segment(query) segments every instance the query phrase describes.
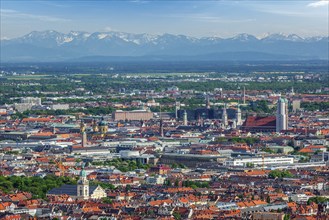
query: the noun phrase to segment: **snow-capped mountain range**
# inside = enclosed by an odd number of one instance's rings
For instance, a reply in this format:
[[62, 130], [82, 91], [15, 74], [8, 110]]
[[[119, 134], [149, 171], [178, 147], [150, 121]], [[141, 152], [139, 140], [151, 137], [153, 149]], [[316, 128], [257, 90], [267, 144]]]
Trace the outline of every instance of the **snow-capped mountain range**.
[[261, 38], [256, 37], [248, 34], [240, 34], [230, 38], [208, 37], [198, 38], [181, 35], [164, 34], [162, 35], [138, 34], [119, 32], [98, 32], [92, 33], [76, 31], [72, 31], [66, 34], [54, 31], [34, 31], [26, 35], [18, 38], [7, 40], [1, 40], [1, 61], [58, 61], [86, 59], [86, 57], [108, 57], [108, 59], [115, 57], [143, 58], [146, 59], [190, 59], [194, 60], [198, 59], [205, 60], [255, 60], [320, 59], [328, 59], [328, 37], [312, 37], [304, 38], [294, 34], [287, 35], [283, 34], [268, 34]]

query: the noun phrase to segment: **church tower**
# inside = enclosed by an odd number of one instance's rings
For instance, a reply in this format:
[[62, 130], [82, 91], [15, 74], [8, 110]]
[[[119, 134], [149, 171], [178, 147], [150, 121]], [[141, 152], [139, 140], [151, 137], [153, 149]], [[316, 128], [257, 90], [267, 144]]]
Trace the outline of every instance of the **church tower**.
[[246, 99], [245, 90], [245, 86], [243, 89], [243, 102], [244, 106], [246, 103]]
[[183, 114], [183, 125], [185, 126], [189, 125], [188, 124], [187, 114], [186, 109]]
[[99, 123], [99, 130], [101, 133], [102, 137], [106, 136], [105, 135], [108, 131], [108, 126], [106, 122], [107, 121], [104, 121], [103, 117], [102, 119]]
[[82, 147], [85, 147], [87, 143], [87, 137], [86, 130], [86, 126], [82, 120], [81, 119], [80, 130], [82, 140], [81, 143]]
[[224, 106], [222, 116], [222, 124], [224, 128], [225, 126], [225, 129], [228, 125], [228, 117], [226, 108], [226, 104], [224, 104]]
[[242, 125], [241, 112], [240, 105], [237, 106], [236, 117], [236, 125], [238, 126]]
[[178, 119], [178, 112], [180, 109], [180, 102], [177, 102], [176, 100], [175, 105], [175, 118]]
[[93, 121], [93, 132], [95, 132], [95, 133], [99, 131], [99, 129], [97, 125], [95, 118]]
[[211, 108], [209, 96], [208, 94], [206, 97], [206, 108], [209, 109]]
[[77, 183], [77, 197], [80, 199], [89, 199], [89, 181], [87, 180], [86, 173], [84, 169], [84, 167], [83, 166], [80, 173], [80, 177]]
[[159, 133], [161, 137], [164, 137], [164, 128], [162, 115], [161, 104], [160, 106], [160, 120]]

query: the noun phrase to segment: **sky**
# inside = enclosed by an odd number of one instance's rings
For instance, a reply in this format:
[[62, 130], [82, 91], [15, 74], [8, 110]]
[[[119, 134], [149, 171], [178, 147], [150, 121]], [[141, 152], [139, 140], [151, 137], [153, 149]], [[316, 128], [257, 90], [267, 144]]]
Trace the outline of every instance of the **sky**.
[[67, 33], [71, 31], [101, 32], [114, 31], [133, 33], [161, 34], [165, 33], [186, 35], [196, 37], [230, 37], [242, 33], [246, 33], [261, 37], [270, 33], [296, 34], [303, 37], [314, 36], [329, 36], [329, 0], [258, 0], [254, 1], [242, 0], [225, 0], [209, 1], [205, 0], [193, 1], [186, 0], [182, 1], [166, 0], [149, 1], [145, 0], [125, 0], [117, 1], [95, 0], [91, 1], [83, 0], [77, 1], [63, 0], [59, 1], [41, 0], [0, 0], [0, 35], [1, 39], [9, 39], [19, 37], [34, 31], [54, 30], [60, 32]]

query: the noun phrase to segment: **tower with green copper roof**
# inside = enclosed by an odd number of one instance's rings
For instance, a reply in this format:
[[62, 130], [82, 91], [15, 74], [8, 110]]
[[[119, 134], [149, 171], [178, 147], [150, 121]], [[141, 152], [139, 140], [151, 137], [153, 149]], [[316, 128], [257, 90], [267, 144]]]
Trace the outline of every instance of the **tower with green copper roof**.
[[77, 183], [77, 194], [78, 198], [83, 199], [88, 199], [89, 197], [89, 182], [87, 178], [86, 171], [84, 170], [84, 166], [83, 164], [80, 173], [80, 177]]

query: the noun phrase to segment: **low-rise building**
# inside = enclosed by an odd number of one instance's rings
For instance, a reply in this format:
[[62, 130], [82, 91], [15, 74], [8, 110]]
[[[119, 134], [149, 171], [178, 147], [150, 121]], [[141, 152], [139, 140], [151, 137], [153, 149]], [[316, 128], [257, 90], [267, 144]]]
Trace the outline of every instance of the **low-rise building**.
[[293, 157], [283, 156], [244, 156], [246, 157], [242, 157], [232, 158], [227, 160], [223, 163], [227, 166], [242, 166], [244, 167], [248, 165], [248, 164], [252, 164], [256, 166], [263, 166], [279, 164], [292, 164], [294, 163], [294, 159]]

